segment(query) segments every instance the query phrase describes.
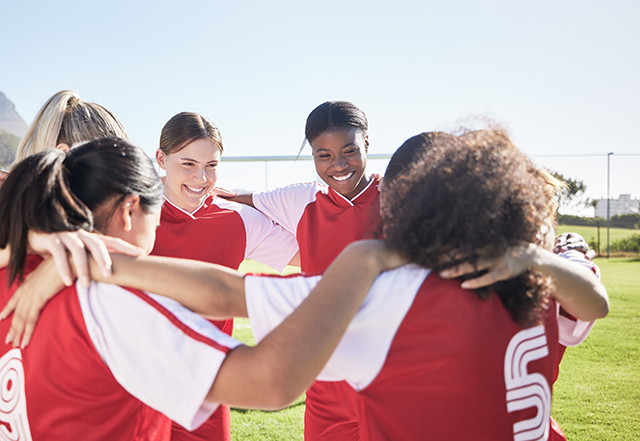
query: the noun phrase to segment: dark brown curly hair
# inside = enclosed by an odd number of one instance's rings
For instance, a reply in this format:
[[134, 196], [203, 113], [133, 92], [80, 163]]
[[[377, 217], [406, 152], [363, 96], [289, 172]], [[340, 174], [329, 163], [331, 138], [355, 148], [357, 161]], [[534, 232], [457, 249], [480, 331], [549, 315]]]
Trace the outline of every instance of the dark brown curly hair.
[[[398, 151], [411, 161], [400, 168], [396, 159], [390, 161], [394, 168], [389, 179], [385, 176], [381, 198], [381, 212], [384, 236], [395, 247], [401, 250], [415, 263], [424, 267], [438, 269], [463, 261], [477, 262], [480, 257], [499, 257], [509, 248], [523, 242], [540, 244], [540, 227], [554, 215], [545, 177], [534, 165], [511, 141], [504, 130], [494, 129], [470, 132], [458, 137], [441, 133], [424, 133], [407, 140]], [[547, 301], [550, 283], [537, 273], [529, 271], [513, 279], [495, 284], [485, 289], [476, 291], [481, 298], [486, 298], [495, 291], [516, 322], [526, 326], [539, 322]]]

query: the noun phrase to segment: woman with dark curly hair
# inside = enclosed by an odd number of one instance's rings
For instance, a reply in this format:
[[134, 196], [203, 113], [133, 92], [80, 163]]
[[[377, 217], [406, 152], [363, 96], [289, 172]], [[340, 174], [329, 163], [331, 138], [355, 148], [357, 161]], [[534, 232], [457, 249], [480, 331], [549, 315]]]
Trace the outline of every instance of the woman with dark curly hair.
[[[367, 440], [420, 440], [425, 439], [478, 440], [548, 439], [552, 386], [557, 353], [558, 329], [556, 301], [578, 319], [591, 320], [608, 314], [607, 292], [591, 271], [553, 254], [553, 230], [550, 223], [554, 213], [547, 178], [511, 142], [505, 132], [491, 129], [462, 137], [426, 132], [407, 141], [392, 159], [380, 193], [383, 231], [388, 241], [407, 255], [412, 264], [380, 275], [319, 378], [326, 381], [347, 380], [357, 408], [360, 437]], [[172, 270], [173, 263], [114, 256], [115, 282], [172, 296], [192, 310], [207, 315], [249, 315], [257, 342], [294, 310], [320, 278], [299, 276], [286, 278], [246, 276], [243, 288], [233, 292], [206, 294], [215, 281], [204, 268]], [[470, 264], [477, 273], [460, 281], [444, 279], [467, 271]]]

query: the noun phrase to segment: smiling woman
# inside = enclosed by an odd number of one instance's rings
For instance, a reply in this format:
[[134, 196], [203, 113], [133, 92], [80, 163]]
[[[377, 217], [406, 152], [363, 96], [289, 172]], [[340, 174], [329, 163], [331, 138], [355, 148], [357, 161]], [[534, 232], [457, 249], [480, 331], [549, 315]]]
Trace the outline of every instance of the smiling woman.
[[166, 197], [185, 211], [193, 212], [199, 207], [216, 183], [218, 176], [218, 169], [221, 153], [221, 144], [217, 145], [211, 139], [203, 138], [192, 142], [175, 154], [165, 154], [162, 149], [158, 149], [156, 158], [160, 168], [166, 171], [165, 192]]
[[[366, 156], [369, 144], [367, 132], [368, 122], [365, 113], [353, 103], [345, 101], [328, 101], [316, 107], [308, 116], [305, 128], [306, 141], [311, 145], [316, 171], [327, 187], [316, 182], [297, 184], [266, 192], [237, 196], [232, 199], [255, 207], [296, 236], [300, 250], [300, 263], [303, 274], [322, 274], [339, 253], [351, 242], [373, 237], [379, 223], [379, 179], [366, 177]], [[358, 439], [358, 427], [354, 406], [350, 399], [346, 382], [316, 382], [307, 390], [305, 417], [305, 441], [331, 439]]]
[[[166, 171], [164, 198], [161, 220], [152, 254], [160, 256], [188, 258], [221, 265], [236, 269], [245, 258], [252, 258], [281, 272], [297, 252], [296, 238], [253, 208], [221, 199], [210, 194], [216, 183], [223, 146], [219, 129], [207, 118], [196, 113], [182, 112], [171, 118], [163, 128], [156, 156], [159, 167]], [[172, 441], [211, 439], [230, 440], [230, 416], [228, 407], [222, 405], [210, 419], [195, 432], [188, 432], [175, 423], [172, 430]], [[233, 329], [233, 319], [212, 322], [230, 336]]]

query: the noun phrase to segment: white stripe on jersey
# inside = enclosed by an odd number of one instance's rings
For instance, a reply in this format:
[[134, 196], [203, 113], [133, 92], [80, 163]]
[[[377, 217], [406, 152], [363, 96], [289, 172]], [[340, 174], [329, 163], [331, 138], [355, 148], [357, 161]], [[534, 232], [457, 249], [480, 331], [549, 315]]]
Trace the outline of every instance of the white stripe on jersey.
[[[380, 372], [398, 328], [409, 310], [418, 291], [430, 271], [411, 265], [383, 273], [377, 278], [363, 303], [327, 364], [317, 379], [323, 381], [338, 381], [345, 380], [358, 391], [368, 386]], [[321, 276], [309, 277], [302, 276], [283, 278], [249, 276], [245, 278], [245, 292], [247, 307], [255, 339], [259, 341], [282, 322], [307, 296], [319, 280]]]
[[[226, 353], [202, 341], [198, 341], [177, 326], [161, 312], [161, 307], [153, 306], [129, 291], [118, 286], [92, 282], [88, 290], [75, 283], [85, 323], [90, 337], [96, 349], [119, 383], [130, 393], [144, 403], [166, 415], [186, 428], [193, 430], [209, 418], [219, 405], [203, 401], [216, 377], [220, 366], [226, 357]], [[234, 348], [241, 343], [222, 332], [209, 322], [170, 299], [153, 296], [182, 323], [199, 334], [218, 343], [221, 347]]]

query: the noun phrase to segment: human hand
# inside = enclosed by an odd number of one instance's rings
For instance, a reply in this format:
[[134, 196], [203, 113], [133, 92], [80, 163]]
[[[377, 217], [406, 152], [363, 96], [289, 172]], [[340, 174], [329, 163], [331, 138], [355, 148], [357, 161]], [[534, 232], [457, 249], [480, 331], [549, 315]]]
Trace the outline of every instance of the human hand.
[[13, 313], [11, 327], [5, 339], [5, 344], [11, 344], [15, 347], [25, 348], [30, 341], [41, 311], [48, 301], [61, 291], [64, 286], [61, 279], [53, 257], [47, 257], [35, 270], [28, 275], [9, 301], [0, 314], [0, 320], [7, 318]]
[[449, 268], [441, 270], [439, 274], [443, 279], [451, 279], [486, 271], [484, 274], [464, 281], [461, 286], [466, 289], [476, 289], [488, 286], [498, 282], [514, 278], [530, 268], [533, 262], [533, 258], [538, 250], [537, 246], [533, 244], [523, 244], [510, 248], [501, 256], [489, 258], [485, 257], [480, 257], [475, 264], [468, 262], [461, 263]]
[[213, 187], [210, 192], [213, 195], [223, 198], [230, 198], [234, 197], [238, 195], [238, 193], [218, 187]]
[[112, 262], [108, 251], [133, 256], [140, 256], [144, 251], [120, 239], [87, 232], [83, 230], [78, 230], [73, 232], [45, 233], [29, 232], [29, 245], [32, 250], [40, 254], [52, 256], [64, 285], [69, 286], [73, 283], [73, 274], [69, 265], [70, 261], [67, 252], [69, 252], [76, 271], [77, 276], [83, 286], [88, 287], [90, 282], [89, 263], [87, 257], [87, 249], [93, 257], [104, 276], [108, 277], [111, 273]]

